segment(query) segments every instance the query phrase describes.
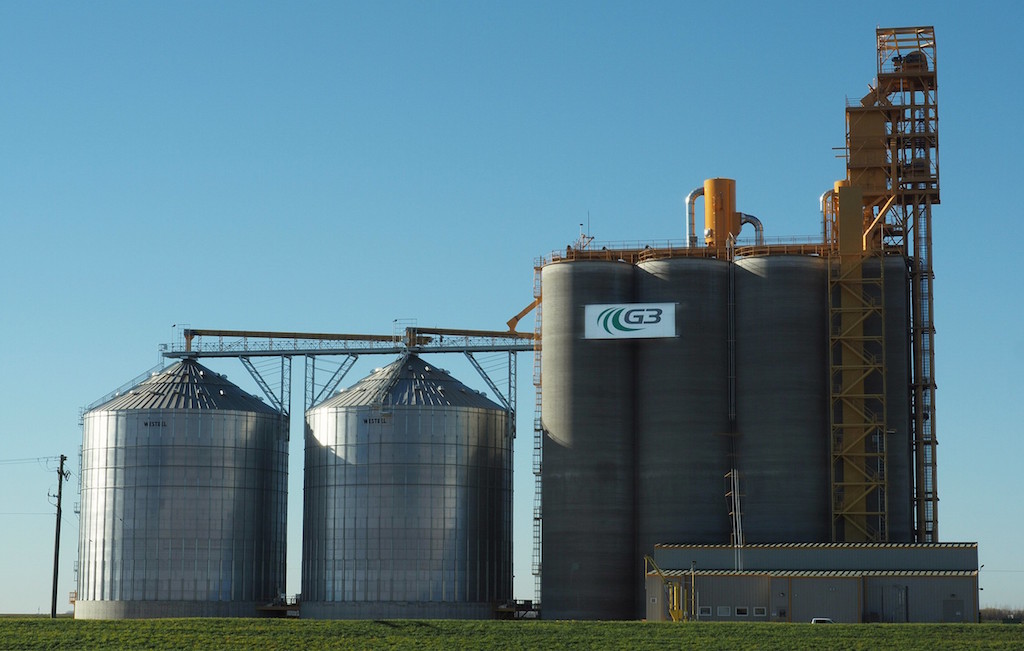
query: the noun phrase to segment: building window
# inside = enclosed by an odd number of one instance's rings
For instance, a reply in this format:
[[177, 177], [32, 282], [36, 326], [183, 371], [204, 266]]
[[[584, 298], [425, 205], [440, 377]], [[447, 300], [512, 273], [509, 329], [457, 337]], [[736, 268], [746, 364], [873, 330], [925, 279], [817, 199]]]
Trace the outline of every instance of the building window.
[[753, 613], [755, 617], [763, 617], [767, 616], [767, 612], [766, 607], [754, 607], [754, 613]]
[[735, 612], [736, 616], [741, 617], [745, 617], [749, 615], [748, 607], [736, 607]]
[[731, 606], [717, 606], [717, 617], [731, 617]]
[[711, 617], [712, 613], [712, 610], [711, 606], [700, 606], [698, 611], [699, 617]]

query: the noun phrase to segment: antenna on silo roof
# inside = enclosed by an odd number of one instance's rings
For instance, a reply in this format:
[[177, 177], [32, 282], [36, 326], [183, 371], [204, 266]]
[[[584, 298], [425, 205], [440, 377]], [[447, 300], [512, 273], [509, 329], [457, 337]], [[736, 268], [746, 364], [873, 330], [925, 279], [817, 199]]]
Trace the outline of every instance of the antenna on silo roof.
[[587, 232], [584, 231], [584, 224], [579, 222], [580, 234], [575, 246], [576, 250], [584, 250], [589, 244], [594, 239], [592, 235], [587, 234], [589, 231], [590, 218], [589, 217], [589, 211], [588, 209], [587, 228]]

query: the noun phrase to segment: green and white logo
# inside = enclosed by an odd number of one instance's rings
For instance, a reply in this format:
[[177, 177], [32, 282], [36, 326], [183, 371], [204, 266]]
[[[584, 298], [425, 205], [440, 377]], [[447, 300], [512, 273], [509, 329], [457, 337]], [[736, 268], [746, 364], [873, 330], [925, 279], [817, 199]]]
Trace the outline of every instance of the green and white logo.
[[676, 336], [675, 327], [675, 303], [655, 303], [653, 304], [610, 304], [585, 306], [585, 339], [655, 338]]

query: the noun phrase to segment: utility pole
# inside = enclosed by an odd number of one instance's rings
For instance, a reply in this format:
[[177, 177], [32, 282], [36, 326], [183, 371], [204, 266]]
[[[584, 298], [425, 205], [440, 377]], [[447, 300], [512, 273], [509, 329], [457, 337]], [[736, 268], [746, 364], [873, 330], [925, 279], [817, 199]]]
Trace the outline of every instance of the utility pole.
[[56, 619], [58, 580], [59, 558], [60, 535], [62, 512], [62, 485], [64, 480], [68, 478], [70, 473], [66, 473], [64, 469], [64, 464], [67, 458], [63, 453], [60, 457], [60, 463], [58, 471], [58, 488], [56, 510], [56, 525], [53, 576], [52, 598], [51, 605], [51, 619]]

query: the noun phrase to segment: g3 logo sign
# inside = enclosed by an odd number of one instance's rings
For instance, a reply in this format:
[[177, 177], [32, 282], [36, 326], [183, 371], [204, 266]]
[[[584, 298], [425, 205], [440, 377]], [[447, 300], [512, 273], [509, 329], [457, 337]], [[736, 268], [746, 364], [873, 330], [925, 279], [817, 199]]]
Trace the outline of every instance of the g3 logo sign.
[[661, 322], [662, 318], [663, 309], [659, 308], [644, 308], [642, 309], [635, 309], [627, 310], [624, 315], [624, 319], [626, 323], [634, 324], [651, 325], [656, 324]]
[[603, 330], [608, 334], [613, 336], [619, 333], [640, 331], [642, 327], [631, 327], [635, 326], [652, 325], [661, 323], [663, 310], [659, 308], [635, 308], [629, 309], [622, 307], [615, 307], [602, 310], [598, 317], [598, 322]]
[[585, 306], [585, 339], [675, 337], [675, 305], [671, 303], [650, 304], [591, 305]]

